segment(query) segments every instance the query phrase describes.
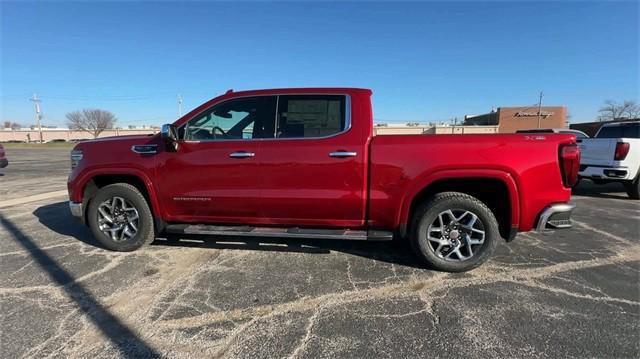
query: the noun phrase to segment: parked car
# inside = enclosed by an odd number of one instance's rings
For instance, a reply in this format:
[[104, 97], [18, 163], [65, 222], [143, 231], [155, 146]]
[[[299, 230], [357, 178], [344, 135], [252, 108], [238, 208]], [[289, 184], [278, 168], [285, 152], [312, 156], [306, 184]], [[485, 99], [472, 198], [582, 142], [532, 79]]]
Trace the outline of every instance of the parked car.
[[8, 160], [6, 157], [5, 151], [3, 146], [4, 145], [0, 144], [0, 168], [4, 168], [8, 166]]
[[614, 182], [622, 182], [630, 198], [640, 199], [639, 187], [640, 161], [640, 121], [630, 121], [605, 124], [599, 129], [594, 138], [582, 141], [580, 147], [583, 154], [581, 160], [579, 177], [591, 179], [594, 183], [599, 184]]
[[65, 139], [53, 139], [51, 140], [45, 142], [47, 143], [65, 143], [68, 141]]
[[87, 223], [95, 237], [107, 248], [119, 251], [132, 251], [151, 241], [161, 232], [206, 235], [280, 237], [285, 238], [321, 238], [376, 241], [396, 238], [409, 240], [418, 257], [436, 270], [463, 271], [477, 267], [490, 257], [500, 237], [511, 242], [519, 231], [544, 231], [571, 227], [571, 187], [576, 182], [580, 154], [573, 135], [559, 134], [528, 136], [515, 134], [483, 135], [397, 135], [373, 136], [373, 117], [369, 90], [348, 88], [309, 88], [228, 92], [201, 105], [172, 124], [164, 125], [160, 134], [98, 139], [77, 144], [71, 153], [72, 169], [68, 182], [71, 212]]
[[539, 129], [535, 129], [517, 130], [516, 133], [553, 133], [568, 134], [572, 134], [576, 135], [577, 142], [580, 143], [583, 139], [590, 138], [587, 134], [582, 131], [578, 130], [571, 129], [565, 128], [545, 128]]

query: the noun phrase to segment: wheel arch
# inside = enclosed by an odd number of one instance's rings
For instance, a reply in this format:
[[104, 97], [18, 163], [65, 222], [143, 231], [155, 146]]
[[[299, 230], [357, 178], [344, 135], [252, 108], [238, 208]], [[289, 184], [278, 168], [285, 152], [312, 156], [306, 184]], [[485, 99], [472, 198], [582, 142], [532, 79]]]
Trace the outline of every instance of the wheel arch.
[[117, 183], [127, 183], [132, 185], [139, 190], [148, 202], [156, 222], [160, 219], [160, 208], [156, 194], [151, 179], [143, 172], [139, 170], [129, 168], [117, 169], [113, 169], [92, 171], [83, 176], [78, 187], [82, 196], [81, 200], [83, 204], [84, 216], [86, 216], [87, 210], [91, 199], [99, 189], [107, 185]]
[[413, 213], [419, 205], [436, 193], [449, 191], [465, 193], [477, 198], [491, 209], [499, 223], [500, 235], [508, 241], [512, 240], [517, 232], [520, 214], [520, 203], [516, 181], [509, 173], [499, 170], [447, 170], [432, 174], [422, 179], [408, 192], [403, 201], [400, 213], [400, 235], [404, 237], [408, 234]]

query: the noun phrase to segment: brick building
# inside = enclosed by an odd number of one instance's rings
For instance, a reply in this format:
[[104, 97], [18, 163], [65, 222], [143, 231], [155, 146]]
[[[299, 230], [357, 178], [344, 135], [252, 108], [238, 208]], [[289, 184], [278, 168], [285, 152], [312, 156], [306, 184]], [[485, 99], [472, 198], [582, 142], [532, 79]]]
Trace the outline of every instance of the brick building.
[[538, 116], [538, 107], [501, 107], [496, 110], [486, 114], [465, 116], [464, 126], [498, 126], [498, 133], [513, 133], [518, 130], [538, 128], [567, 128], [566, 116], [567, 112], [566, 107], [560, 106], [554, 106], [552, 107], [542, 107]]

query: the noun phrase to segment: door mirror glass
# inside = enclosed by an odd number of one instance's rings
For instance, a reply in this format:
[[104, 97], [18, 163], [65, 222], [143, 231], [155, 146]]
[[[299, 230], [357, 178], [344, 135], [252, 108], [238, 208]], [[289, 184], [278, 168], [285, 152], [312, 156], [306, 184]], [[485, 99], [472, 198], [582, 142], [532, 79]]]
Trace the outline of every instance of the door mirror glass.
[[173, 124], [166, 124], [161, 127], [161, 137], [167, 149], [173, 151], [177, 150], [178, 145], [178, 141], [177, 130]]

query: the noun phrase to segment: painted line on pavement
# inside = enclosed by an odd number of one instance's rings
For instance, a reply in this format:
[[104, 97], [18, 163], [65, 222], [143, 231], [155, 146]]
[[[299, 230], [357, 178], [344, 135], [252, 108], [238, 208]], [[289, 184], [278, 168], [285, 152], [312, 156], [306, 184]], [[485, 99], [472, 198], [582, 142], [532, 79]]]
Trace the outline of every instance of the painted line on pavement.
[[8, 200], [4, 201], [0, 201], [0, 208], [8, 207], [27, 203], [56, 197], [67, 196], [68, 194], [67, 190], [56, 191], [50, 192], [29, 196]]

